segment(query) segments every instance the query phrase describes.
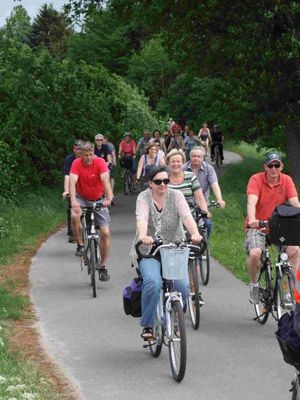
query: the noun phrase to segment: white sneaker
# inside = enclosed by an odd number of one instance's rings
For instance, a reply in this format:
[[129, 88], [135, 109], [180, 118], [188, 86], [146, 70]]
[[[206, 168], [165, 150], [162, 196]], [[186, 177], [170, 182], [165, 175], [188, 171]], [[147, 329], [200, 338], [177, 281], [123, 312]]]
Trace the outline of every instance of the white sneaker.
[[257, 284], [251, 284], [250, 282], [249, 289], [249, 299], [250, 303], [255, 304], [259, 304], [259, 285]]

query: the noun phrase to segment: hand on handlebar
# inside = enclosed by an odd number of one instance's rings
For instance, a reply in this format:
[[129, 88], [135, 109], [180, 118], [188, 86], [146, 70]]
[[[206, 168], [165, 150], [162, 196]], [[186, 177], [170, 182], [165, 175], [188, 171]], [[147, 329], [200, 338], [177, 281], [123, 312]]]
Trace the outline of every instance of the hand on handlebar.
[[259, 220], [255, 219], [251, 220], [248, 221], [248, 226], [251, 228], [258, 228], [259, 226]]
[[139, 239], [143, 242], [144, 245], [150, 245], [154, 243], [154, 239], [150, 236], [146, 236], [142, 238]]
[[226, 204], [224, 200], [220, 200], [216, 203], [219, 204], [220, 208], [225, 208]]
[[193, 244], [199, 244], [203, 238], [200, 234], [199, 232], [196, 233], [191, 235], [191, 240]]

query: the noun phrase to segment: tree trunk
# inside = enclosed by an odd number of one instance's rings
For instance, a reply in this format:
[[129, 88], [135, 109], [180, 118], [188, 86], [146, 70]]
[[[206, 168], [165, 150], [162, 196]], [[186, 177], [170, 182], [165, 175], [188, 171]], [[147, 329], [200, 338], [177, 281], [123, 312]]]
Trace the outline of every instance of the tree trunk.
[[286, 127], [287, 143], [286, 148], [286, 152], [289, 164], [290, 173], [295, 183], [300, 186], [300, 135], [299, 130], [296, 125], [295, 121], [291, 121]]

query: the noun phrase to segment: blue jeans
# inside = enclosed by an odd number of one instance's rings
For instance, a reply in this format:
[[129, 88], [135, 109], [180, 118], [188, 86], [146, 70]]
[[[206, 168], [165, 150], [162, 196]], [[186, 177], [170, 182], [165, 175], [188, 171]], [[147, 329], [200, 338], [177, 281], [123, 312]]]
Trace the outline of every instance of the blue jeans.
[[[157, 305], [159, 300], [160, 295], [160, 291], [162, 287], [161, 264], [157, 259], [151, 258], [147, 259], [143, 258], [139, 263], [139, 269], [141, 273], [143, 279], [142, 294], [142, 317], [140, 323], [141, 326], [146, 327], [153, 327], [155, 319]], [[182, 295], [184, 305], [189, 295], [189, 282], [188, 278], [185, 280], [175, 280], [175, 289], [183, 294]]]
[[205, 221], [205, 226], [207, 230], [207, 237], [208, 239], [211, 233], [212, 227], [212, 220], [210, 218], [206, 218]]

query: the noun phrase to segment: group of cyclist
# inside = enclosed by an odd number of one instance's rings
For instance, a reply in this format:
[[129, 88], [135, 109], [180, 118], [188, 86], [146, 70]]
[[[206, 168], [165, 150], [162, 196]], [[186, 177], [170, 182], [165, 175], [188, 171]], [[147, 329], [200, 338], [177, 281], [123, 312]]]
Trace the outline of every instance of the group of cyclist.
[[[208, 210], [209, 197], [211, 188], [220, 207], [225, 206], [215, 169], [205, 159], [210, 143], [213, 151], [213, 146], [224, 142], [224, 137], [218, 126], [214, 125], [211, 133], [206, 123], [202, 125], [198, 136], [186, 125], [183, 130], [174, 121], [170, 120], [168, 130], [162, 134], [156, 129], [151, 137], [150, 130], [145, 130], [141, 139], [136, 143], [130, 132], [125, 132], [118, 148], [118, 156], [121, 168], [131, 168], [134, 187], [140, 182], [144, 190], [137, 196], [136, 211], [136, 235], [134, 244], [141, 239], [144, 245], [152, 245], [154, 237], [159, 236], [166, 242], [181, 240], [184, 235], [184, 227], [189, 233], [194, 244], [202, 239], [189, 207], [191, 200], [207, 213], [206, 225], [209, 235], [211, 231], [211, 216]], [[63, 197], [70, 196], [71, 226], [69, 230], [70, 239], [77, 241], [76, 255], [82, 256], [84, 251], [80, 227], [80, 206], [88, 205], [92, 202], [104, 201], [102, 209], [95, 214], [100, 231], [100, 263], [99, 268], [104, 281], [109, 279], [107, 264], [110, 245], [110, 216], [107, 208], [114, 200], [113, 190], [111, 185], [117, 161], [115, 150], [104, 135], [98, 134], [95, 138], [95, 143], [75, 141], [72, 154], [65, 159], [64, 171], [65, 175]], [[257, 229], [259, 220], [267, 220], [276, 206], [287, 201], [295, 207], [300, 207], [296, 189], [291, 177], [282, 173], [283, 165], [280, 155], [276, 153], [269, 153], [264, 164], [264, 171], [254, 175], [250, 178], [247, 189], [247, 216], [245, 224], [246, 236], [245, 245], [248, 256], [248, 265], [250, 277], [250, 302], [258, 303], [258, 280], [260, 257], [265, 245], [265, 240]], [[161, 286], [160, 263], [158, 258], [138, 259], [133, 244], [131, 254], [133, 263], [139, 270], [143, 279], [141, 327], [143, 327], [142, 337], [145, 341], [153, 339], [153, 327], [155, 311]], [[294, 270], [298, 270], [300, 259], [300, 252], [298, 246], [288, 246], [287, 253]], [[184, 303], [188, 294], [188, 282], [177, 282], [177, 288], [181, 291]], [[223, 145], [220, 150], [221, 161], [223, 157]]]

